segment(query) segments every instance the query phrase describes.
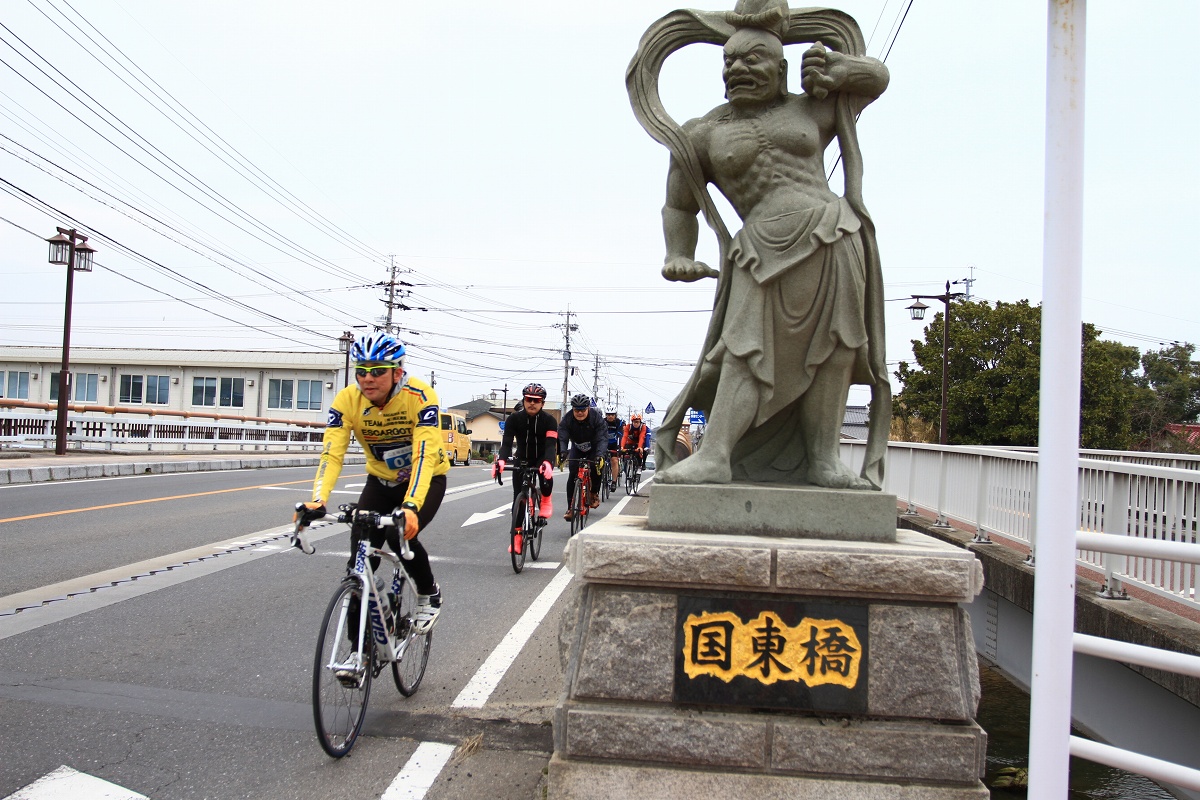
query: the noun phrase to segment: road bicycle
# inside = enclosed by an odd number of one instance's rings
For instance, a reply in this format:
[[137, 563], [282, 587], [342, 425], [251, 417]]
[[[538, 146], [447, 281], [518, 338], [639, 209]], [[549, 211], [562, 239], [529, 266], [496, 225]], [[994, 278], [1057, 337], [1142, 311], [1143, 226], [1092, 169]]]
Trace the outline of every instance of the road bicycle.
[[622, 455], [622, 471], [624, 484], [627, 495], [636, 495], [640, 482], [640, 473], [639, 460], [633, 451], [628, 451]]
[[599, 494], [601, 502], [606, 502], [611, 493], [612, 483], [612, 458], [611, 457], [604, 459], [604, 464], [601, 471], [601, 476]]
[[609, 451], [605, 464], [604, 473], [607, 478], [607, 490], [609, 495], [615, 493], [620, 483], [620, 451], [615, 449]]
[[[413, 557], [407, 542], [397, 533], [399, 555], [370, 546], [369, 535], [372, 529], [403, 526], [403, 517], [359, 510], [355, 504], [340, 505], [337, 521], [351, 525], [351, 548], [355, 554], [352, 568], [341, 581], [327, 607], [318, 638], [313, 670], [312, 695], [314, 720], [320, 744], [327, 754], [338, 759], [348, 754], [362, 730], [373, 680], [390, 664], [394, 683], [404, 697], [412, 696], [419, 687], [427, 665], [432, 639], [432, 630], [419, 631], [415, 621], [417, 610], [417, 587], [403, 565]], [[316, 551], [304, 534], [308, 521], [303, 515], [304, 504], [298, 504], [292, 543], [308, 555]], [[392, 569], [390, 586], [370, 565], [373, 557], [384, 559]]]
[[574, 536], [586, 523], [590, 508], [589, 498], [591, 494], [591, 486], [593, 459], [579, 458], [576, 470], [576, 479], [570, 502], [569, 509], [573, 512], [570, 521], [570, 536]]
[[[538, 516], [541, 497], [537, 479], [538, 472], [536, 468], [513, 465], [514, 479], [520, 487], [513, 503], [509, 530], [510, 540], [509, 551], [514, 572], [519, 574], [524, 567], [527, 553], [535, 562], [539, 559], [541, 544], [542, 530], [546, 521]], [[503, 485], [502, 472], [495, 477], [498, 484]]]

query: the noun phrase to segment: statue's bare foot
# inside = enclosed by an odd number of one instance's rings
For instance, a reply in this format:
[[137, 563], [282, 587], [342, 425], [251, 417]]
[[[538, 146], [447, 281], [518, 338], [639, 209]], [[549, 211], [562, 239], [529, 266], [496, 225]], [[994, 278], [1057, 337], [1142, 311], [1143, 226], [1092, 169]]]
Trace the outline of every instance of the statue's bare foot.
[[808, 473], [809, 482], [815, 485], [829, 488], [863, 490], [869, 490], [875, 488], [869, 481], [855, 474], [839, 459], [831, 461], [816, 461], [810, 465]]
[[727, 484], [731, 482], [732, 477], [730, 465], [722, 459], [705, 459], [697, 454], [683, 460], [673, 466], [669, 469], [658, 474], [656, 480], [664, 483], [677, 484]]

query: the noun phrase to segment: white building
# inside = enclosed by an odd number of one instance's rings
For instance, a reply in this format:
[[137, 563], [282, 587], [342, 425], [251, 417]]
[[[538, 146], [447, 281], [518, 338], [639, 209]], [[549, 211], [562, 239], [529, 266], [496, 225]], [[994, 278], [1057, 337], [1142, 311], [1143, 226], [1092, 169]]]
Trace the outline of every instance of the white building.
[[[278, 352], [103, 348], [75, 347], [70, 352], [72, 403], [99, 406], [98, 411], [116, 408], [120, 417], [167, 411], [253, 417], [284, 421], [325, 422], [328, 405], [345, 383], [345, 355], [338, 352]], [[0, 398], [38, 403], [57, 403], [61, 348], [12, 346], [0, 347]]]

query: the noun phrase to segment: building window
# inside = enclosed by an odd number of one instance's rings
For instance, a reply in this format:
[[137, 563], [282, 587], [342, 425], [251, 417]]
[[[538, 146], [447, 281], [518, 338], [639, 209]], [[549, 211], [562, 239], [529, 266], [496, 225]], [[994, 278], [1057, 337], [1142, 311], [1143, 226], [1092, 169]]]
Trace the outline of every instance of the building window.
[[321, 381], [313, 380], [299, 380], [297, 388], [297, 398], [296, 409], [301, 410], [320, 410], [322, 406], [322, 395], [323, 387]]
[[193, 377], [192, 406], [216, 406], [217, 378], [213, 377]]
[[167, 405], [169, 401], [169, 389], [170, 381], [168, 376], [162, 375], [146, 375], [145, 394], [145, 402], [149, 404]]
[[240, 378], [193, 377], [192, 406], [215, 406], [241, 408], [244, 404], [244, 388], [245, 380]]
[[133, 375], [121, 374], [120, 379], [119, 402], [129, 404], [141, 404], [143, 401], [143, 389], [144, 379], [142, 375]]
[[244, 378], [220, 378], [220, 406], [227, 407], [241, 408], [244, 404]]
[[291, 409], [293, 406], [293, 381], [289, 380], [275, 379], [269, 379], [268, 404], [268, 408], [275, 409]]
[[29, 395], [29, 372], [25, 371], [9, 371], [7, 375], [7, 381], [5, 385], [0, 385], [0, 389], [4, 389], [4, 396], [13, 399], [28, 399]]
[[[98, 373], [73, 373], [74, 397], [74, 402], [96, 402], [99, 377]], [[57, 401], [59, 396], [59, 372], [51, 373], [50, 401]]]

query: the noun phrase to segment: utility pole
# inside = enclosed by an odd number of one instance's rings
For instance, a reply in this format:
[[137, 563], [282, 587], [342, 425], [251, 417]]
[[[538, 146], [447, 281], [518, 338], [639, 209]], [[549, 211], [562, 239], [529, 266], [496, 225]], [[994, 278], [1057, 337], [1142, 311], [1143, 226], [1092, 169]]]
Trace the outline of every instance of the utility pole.
[[430, 386], [432, 388], [436, 387], [436, 382], [435, 371], [431, 371]]
[[599, 399], [599, 389], [598, 391], [599, 381], [600, 357], [598, 351], [595, 355], [593, 381], [593, 398], [597, 403]]
[[974, 278], [974, 273], [975, 267], [973, 264], [968, 266], [970, 273], [970, 277], [964, 279], [953, 281], [953, 284], [960, 284], [966, 286], [964, 297], [964, 300], [969, 302], [971, 299], [971, 292], [973, 284], [977, 279]]
[[563, 396], [563, 401], [560, 413], [560, 419], [565, 418], [568, 406], [568, 400], [571, 352], [570, 345], [570, 332], [578, 330], [578, 325], [571, 323], [572, 312], [568, 309], [565, 313], [566, 322], [556, 324], [552, 327], [563, 328], [565, 340], [563, 355], [564, 363]]
[[387, 310], [385, 315], [380, 320], [376, 328], [393, 335], [398, 333], [400, 326], [393, 318], [393, 311], [398, 310], [410, 311], [415, 310], [426, 311], [426, 308], [415, 308], [407, 305], [402, 301], [412, 293], [408, 290], [413, 284], [397, 280], [398, 271], [394, 255], [392, 255], [389, 270], [389, 278], [386, 283], [376, 284], [386, 290], [386, 298], [380, 301], [385, 304]]

